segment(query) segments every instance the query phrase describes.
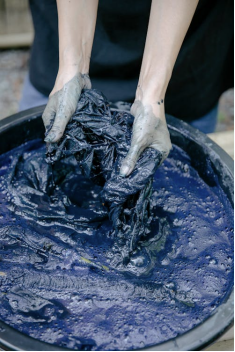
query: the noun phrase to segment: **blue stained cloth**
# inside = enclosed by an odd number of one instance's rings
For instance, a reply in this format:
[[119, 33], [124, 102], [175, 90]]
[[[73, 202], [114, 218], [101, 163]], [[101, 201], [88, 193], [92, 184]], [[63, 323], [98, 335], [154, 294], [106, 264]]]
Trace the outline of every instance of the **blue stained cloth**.
[[[134, 255], [125, 272], [115, 265], [115, 241], [107, 236], [112, 227], [106, 213], [102, 211], [102, 202], [100, 198], [100, 188], [82, 176], [77, 168], [67, 164], [65, 159], [58, 169], [56, 178], [59, 182], [59, 187], [52, 195], [49, 188], [33, 194], [33, 187], [43, 183], [45, 145], [41, 140], [32, 140], [0, 157], [0, 197], [1, 207], [0, 226], [0, 320], [34, 338], [71, 349], [84, 350], [127, 350], [143, 348], [174, 338], [200, 324], [216, 310], [232, 289], [233, 279], [233, 210], [208, 165], [208, 184], [201, 179], [190, 158], [185, 152], [176, 146], [154, 176], [153, 189], [154, 220], [150, 236], [143, 244], [146, 251], [152, 256], [154, 265], [147, 275], [136, 276], [129, 266], [136, 267], [136, 275], [147, 265], [144, 255]], [[89, 209], [92, 217], [96, 217], [98, 221], [79, 228], [73, 220], [88, 216]], [[22, 207], [15, 192], [22, 184], [23, 198], [27, 203]], [[38, 206], [32, 206], [36, 196]]]

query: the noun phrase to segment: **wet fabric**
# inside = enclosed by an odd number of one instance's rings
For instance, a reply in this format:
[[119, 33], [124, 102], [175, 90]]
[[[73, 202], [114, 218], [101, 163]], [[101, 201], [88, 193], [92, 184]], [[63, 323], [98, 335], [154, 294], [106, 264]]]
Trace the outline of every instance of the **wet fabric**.
[[150, 231], [150, 226], [152, 218], [152, 207], [151, 203], [152, 185], [153, 176], [162, 159], [162, 154], [158, 151], [152, 148], [147, 148], [143, 153], [137, 163], [131, 175], [125, 178], [119, 175], [120, 166], [121, 162], [126, 155], [130, 147], [133, 118], [129, 113], [115, 112], [111, 114], [107, 99], [99, 92], [95, 90], [83, 90], [77, 106], [77, 109], [72, 119], [67, 126], [64, 135], [58, 143], [52, 143], [48, 145], [47, 154], [47, 163], [53, 163], [64, 158], [79, 164], [85, 176], [89, 177], [94, 183], [103, 187], [102, 196], [104, 204], [107, 208], [114, 230], [113, 235], [117, 240], [117, 246], [122, 249], [122, 254], [124, 262], [129, 261], [129, 254], [135, 250], [139, 241], [145, 237]]
[[[120, 261], [115, 247], [116, 239], [110, 236], [112, 225], [101, 197], [102, 186], [95, 184], [92, 179], [82, 175], [75, 160], [63, 159], [54, 165], [54, 182], [58, 185], [51, 188], [48, 178], [50, 167], [45, 161], [45, 143], [41, 140], [32, 140], [0, 156], [0, 320], [34, 338], [70, 349], [85, 350], [128, 350], [152, 346], [180, 335], [198, 325], [215, 312], [218, 306], [225, 301], [233, 286], [233, 209], [227, 197], [221, 188], [209, 160], [207, 164], [198, 165], [181, 149], [175, 146], [169, 156], [154, 174], [152, 199], [153, 215], [151, 230], [141, 245], [141, 251], [134, 252], [129, 263], [124, 266], [115, 265]], [[205, 181], [199, 176], [205, 172], [207, 176]]]

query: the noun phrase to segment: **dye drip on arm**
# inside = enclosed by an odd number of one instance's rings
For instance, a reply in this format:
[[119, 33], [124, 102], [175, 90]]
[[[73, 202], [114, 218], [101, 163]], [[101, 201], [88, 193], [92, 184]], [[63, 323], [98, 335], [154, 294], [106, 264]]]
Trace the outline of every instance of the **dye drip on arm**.
[[[132, 122], [132, 117], [129, 113], [117, 112], [111, 113], [108, 102], [104, 96], [99, 92], [95, 90], [84, 90], [78, 103], [76, 111], [71, 121], [67, 126], [64, 134], [62, 138], [58, 143], [48, 144], [47, 151], [47, 163], [54, 163], [62, 159], [80, 166], [84, 175], [90, 178], [94, 183], [103, 187], [102, 192], [102, 199], [107, 208], [108, 213], [113, 225], [113, 235], [116, 239], [117, 248], [120, 248], [122, 255], [122, 262], [127, 264], [130, 258], [130, 254], [137, 249], [140, 240], [144, 240], [147, 234], [150, 233], [150, 226], [152, 218], [152, 207], [151, 200], [153, 176], [162, 159], [162, 155], [159, 151], [149, 148], [145, 150], [137, 163], [135, 168], [128, 178], [124, 178], [119, 175], [121, 162], [126, 155], [130, 146]], [[47, 132], [49, 133], [50, 127]]]

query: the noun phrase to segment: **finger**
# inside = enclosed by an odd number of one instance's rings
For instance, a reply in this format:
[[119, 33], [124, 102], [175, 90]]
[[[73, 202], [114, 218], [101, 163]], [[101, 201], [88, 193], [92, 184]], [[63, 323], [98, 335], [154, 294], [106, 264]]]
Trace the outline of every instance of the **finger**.
[[84, 88], [89, 89], [93, 88], [92, 87], [89, 75], [87, 74], [82, 74], [83, 82], [83, 84]]
[[78, 84], [74, 84], [71, 80], [69, 86], [65, 85], [63, 89], [59, 92], [57, 110], [56, 115], [53, 126], [45, 140], [47, 142], [55, 143], [61, 138], [67, 125], [70, 120], [76, 109], [77, 105], [81, 92], [81, 86]]
[[171, 148], [167, 150], [162, 148], [158, 146], [157, 147], [155, 146], [150, 146], [155, 149], [161, 153], [161, 159], [160, 166], [168, 156], [170, 152], [170, 150]]
[[59, 107], [58, 107], [54, 123], [48, 135], [45, 139], [46, 142], [56, 143], [62, 136], [66, 127], [72, 116], [76, 108], [76, 105], [73, 110], [70, 107], [66, 106], [61, 106]]
[[55, 117], [56, 113], [56, 100], [57, 98], [56, 93], [50, 97], [45, 109], [42, 115], [42, 119], [44, 124], [45, 129], [47, 130], [52, 124], [52, 123]]
[[169, 132], [167, 127], [165, 126], [163, 129], [162, 127], [160, 133], [162, 138], [158, 139], [157, 144], [156, 142], [151, 145], [150, 146], [155, 149], [162, 153], [162, 157], [161, 164], [166, 159], [169, 154], [171, 149], [172, 149], [172, 146]]
[[144, 148], [141, 146], [137, 144], [133, 145], [132, 145], [126, 157], [123, 161], [121, 165], [120, 171], [120, 175], [123, 177], [125, 177], [129, 175], [133, 170], [138, 159]]

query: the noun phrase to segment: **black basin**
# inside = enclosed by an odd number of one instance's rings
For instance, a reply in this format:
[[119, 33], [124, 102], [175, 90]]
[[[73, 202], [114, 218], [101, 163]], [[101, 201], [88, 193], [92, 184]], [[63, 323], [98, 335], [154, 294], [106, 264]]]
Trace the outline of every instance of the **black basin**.
[[[233, 206], [233, 182], [234, 178], [233, 169], [233, 159], [205, 135], [187, 124], [168, 115], [167, 120], [172, 142], [185, 150], [192, 159], [193, 167], [197, 169], [202, 179], [206, 181], [208, 160], [210, 160], [213, 170], [217, 175], [221, 187], [227, 196]], [[232, 326], [233, 322], [233, 305], [234, 301], [233, 292], [227, 292], [227, 299], [215, 310], [213, 315], [194, 328], [183, 334], [175, 338], [168, 341], [144, 350], [153, 350], [157, 351], [172, 350], [180, 351], [184, 350], [201, 350], [216, 340]], [[44, 133], [44, 129], [41, 116], [45, 106], [41, 106], [11, 116], [1, 121], [0, 122], [0, 155], [16, 147], [29, 140], [37, 138], [43, 138]], [[0, 321], [0, 348], [7, 350], [52, 350], [61, 351], [67, 349], [38, 341], [23, 334]], [[200, 165], [204, 165], [203, 169]]]

